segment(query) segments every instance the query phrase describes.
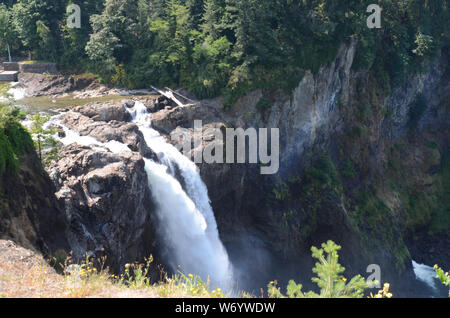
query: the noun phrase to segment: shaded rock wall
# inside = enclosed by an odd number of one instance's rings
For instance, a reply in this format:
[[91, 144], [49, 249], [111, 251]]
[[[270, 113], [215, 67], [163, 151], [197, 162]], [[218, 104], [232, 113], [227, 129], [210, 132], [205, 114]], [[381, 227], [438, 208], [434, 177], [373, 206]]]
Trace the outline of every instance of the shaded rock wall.
[[47, 174], [41, 166], [38, 158], [35, 153], [28, 153], [20, 158], [19, 172], [15, 173], [7, 172], [0, 177], [0, 238], [12, 240], [26, 248], [38, 250], [46, 255], [51, 255], [60, 250], [67, 250], [69, 245], [65, 236], [66, 223], [65, 222], [63, 206], [59, 203], [55, 196], [56, 189]]
[[125, 263], [144, 259], [154, 251], [153, 226], [151, 217], [153, 209], [143, 158], [137, 153], [127, 152], [116, 154], [104, 151], [97, 151], [90, 148], [73, 144], [63, 148], [58, 154], [63, 158], [50, 167], [50, 175], [58, 189], [56, 196], [65, 207], [65, 215], [68, 225], [66, 234], [71, 248], [76, 258], [83, 258], [86, 254], [98, 258], [106, 256], [108, 263], [116, 272], [122, 269]]
[[[223, 99], [206, 100], [188, 107], [167, 108], [155, 113], [152, 121], [156, 129], [168, 134], [178, 127], [192, 129], [194, 120], [202, 120], [205, 126], [280, 128], [280, 173], [275, 176], [260, 176], [258, 166], [252, 165], [200, 164], [201, 173], [208, 187], [222, 238], [229, 250], [233, 261], [254, 271], [250, 281], [260, 278], [262, 283], [275, 278], [286, 279], [297, 277], [306, 283], [313, 264], [309, 248], [331, 238], [342, 245], [342, 261], [351, 274], [364, 274], [367, 266], [373, 263], [381, 265], [384, 279], [397, 285], [400, 295], [407, 295], [414, 279], [409, 252], [404, 242], [405, 220], [408, 210], [402, 202], [391, 204], [398, 195], [394, 190], [384, 191], [390, 182], [389, 175], [390, 150], [396, 142], [415, 134], [419, 139], [427, 127], [432, 126], [441, 131], [449, 124], [442, 102], [448, 100], [450, 92], [445, 55], [437, 56], [425, 71], [407, 74], [405, 82], [391, 92], [385, 83], [380, 82], [369, 72], [351, 70], [357, 43], [353, 39], [341, 48], [334, 62], [322, 67], [316, 75], [306, 71], [302, 80], [291, 96], [278, 92], [257, 90], [241, 98], [231, 110], [225, 112]], [[305, 175], [305, 169], [311, 167], [322, 155], [329, 154], [334, 171], [326, 171], [326, 177], [336, 173], [336, 180], [322, 188], [314, 188], [317, 193], [302, 191], [314, 185], [311, 175]], [[410, 130], [410, 113], [419, 94], [423, 95], [427, 106], [416, 127]], [[289, 196], [278, 200], [273, 194], [279, 185], [288, 188]], [[355, 174], [349, 178], [342, 167], [349, 158]], [[270, 107], [260, 110], [257, 106], [262, 97], [269, 101]], [[449, 144], [439, 136], [436, 140], [443, 152]], [[378, 224], [370, 214], [363, 215], [369, 209], [377, 210]], [[411, 142], [407, 156], [413, 155], [415, 147]], [[422, 169], [420, 164], [413, 167]]]

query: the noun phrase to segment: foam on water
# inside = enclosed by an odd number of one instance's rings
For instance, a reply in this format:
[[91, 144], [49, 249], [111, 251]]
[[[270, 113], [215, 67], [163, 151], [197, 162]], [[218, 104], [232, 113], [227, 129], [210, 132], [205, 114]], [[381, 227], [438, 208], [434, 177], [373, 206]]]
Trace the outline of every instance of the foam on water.
[[64, 145], [69, 145], [75, 143], [82, 146], [86, 146], [102, 151], [108, 150], [113, 153], [127, 152], [131, 151], [128, 146], [124, 144], [114, 140], [112, 140], [106, 143], [103, 143], [94, 138], [90, 136], [82, 136], [78, 133], [70, 129], [64, 125], [59, 121], [60, 115], [54, 117], [44, 125], [45, 129], [52, 125], [56, 125], [60, 126], [63, 130], [64, 134], [61, 136], [57, 134], [54, 137], [58, 140]]
[[438, 278], [437, 277], [434, 269], [431, 267], [424, 264], [420, 264], [414, 261], [412, 261], [413, 265], [413, 269], [417, 279], [425, 283], [432, 288], [436, 290], [438, 288], [437, 287], [436, 283]]
[[24, 98], [25, 96], [25, 88], [19, 87], [15, 87], [18, 86], [19, 82], [13, 82], [15, 83], [11, 83], [11, 87], [8, 91], [9, 94], [11, 94], [14, 100], [20, 100]]
[[[231, 290], [232, 283], [232, 268], [226, 251], [220, 239], [214, 214], [210, 204], [207, 188], [201, 179], [197, 166], [170, 144], [155, 130], [151, 128], [150, 114], [142, 103], [136, 102], [135, 106], [128, 110], [144, 136], [147, 144], [158, 156], [160, 164], [148, 159], [144, 159], [148, 182], [155, 203], [157, 207], [157, 214], [168, 259], [173, 271], [181, 271], [185, 274], [199, 275], [205, 282], [209, 280], [212, 288], [220, 287], [226, 290]], [[101, 151], [110, 151], [114, 153], [125, 151], [132, 151], [125, 145], [116, 141], [102, 143], [90, 136], [82, 136], [60, 123], [60, 114], [52, 118], [46, 125], [56, 124], [62, 127], [64, 131], [64, 137], [54, 136], [65, 145], [75, 143]], [[173, 174], [174, 166], [177, 166], [183, 179], [186, 192]]]
[[[145, 106], [140, 102], [136, 102], [134, 107], [129, 110], [133, 119], [143, 134], [147, 144], [157, 155], [159, 160], [163, 165], [155, 163], [150, 160], [146, 160], [146, 169], [149, 176], [149, 184], [158, 207], [158, 216], [163, 226], [163, 234], [169, 243], [173, 269], [179, 266], [184, 273], [190, 273], [200, 275], [204, 280], [210, 279], [213, 285], [218, 285], [225, 289], [231, 282], [232, 270], [227, 253], [220, 239], [214, 214], [210, 202], [206, 185], [202, 182], [197, 166], [163, 138], [158, 132], [151, 128], [150, 116]], [[185, 185], [186, 192], [172, 174], [174, 166], [178, 167]]]

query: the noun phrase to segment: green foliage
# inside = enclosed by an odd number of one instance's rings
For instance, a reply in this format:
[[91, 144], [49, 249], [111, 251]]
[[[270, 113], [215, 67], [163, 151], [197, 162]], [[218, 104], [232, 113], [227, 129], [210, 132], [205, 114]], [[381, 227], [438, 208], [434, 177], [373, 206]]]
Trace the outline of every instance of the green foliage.
[[367, 124], [368, 122], [372, 117], [372, 113], [371, 106], [367, 103], [362, 103], [358, 105], [358, 111], [356, 115], [357, 119], [362, 123]]
[[8, 170], [15, 171], [17, 170], [18, 165], [17, 156], [16, 156], [7, 136], [3, 133], [1, 133], [0, 136], [0, 176], [4, 174], [4, 172]]
[[364, 132], [364, 128], [360, 125], [356, 123], [347, 133], [348, 137], [353, 138], [358, 138], [362, 136]]
[[145, 264], [141, 264], [137, 263], [133, 264], [126, 264], [124, 273], [120, 280], [124, 283], [131, 288], [142, 288], [151, 286], [151, 282], [149, 277], [149, 273], [151, 269], [151, 264], [153, 261], [153, 257], [151, 256], [146, 260]]
[[124, 65], [125, 64], [121, 64], [116, 67], [116, 71], [114, 75], [111, 77], [111, 81], [113, 85], [121, 87], [129, 87], [128, 79]]
[[[421, 174], [419, 170], [417, 175], [414, 171], [410, 171], [409, 165], [405, 164], [405, 157], [408, 152], [407, 148], [404, 143], [398, 143], [392, 147], [389, 162], [389, 177], [394, 191], [398, 193], [401, 203], [404, 208], [404, 213], [402, 213], [402, 222], [405, 228], [409, 233], [413, 234], [418, 230], [426, 230], [430, 235], [449, 232], [450, 227], [450, 153], [448, 150], [441, 154], [439, 145], [435, 142], [431, 140], [424, 143], [423, 155], [425, 156], [427, 165], [425, 175]], [[424, 186], [422, 182], [417, 183], [417, 180], [421, 180], [425, 178], [430, 178], [430, 183]], [[431, 176], [428, 171], [433, 170]]]
[[132, 87], [145, 87], [149, 84], [184, 86], [200, 97], [225, 96], [228, 108], [242, 95], [255, 88], [280, 89], [290, 94], [308, 69], [315, 73], [325, 64], [333, 60], [341, 44], [351, 37], [357, 38], [359, 43], [354, 64], [355, 69], [365, 68], [372, 71], [382, 83], [389, 86], [398, 84], [403, 78], [405, 69], [412, 66], [419, 66], [448, 42], [450, 34], [448, 0], [425, 1], [417, 0], [399, 1], [383, 0], [379, 2], [383, 10], [383, 30], [369, 30], [366, 25], [366, 1], [354, 0], [344, 2], [319, 0], [309, 1], [274, 0], [171, 0], [145, 1], [109, 0], [79, 1], [83, 21], [81, 29], [71, 29], [66, 26], [66, 7], [72, 0], [55, 1], [19, 0], [14, 5], [0, 6], [0, 41], [11, 43], [14, 52], [32, 51], [39, 59], [58, 61], [64, 69], [83, 71], [90, 70], [110, 84]]
[[307, 70], [317, 73], [322, 66], [333, 61], [342, 43], [353, 37], [359, 42], [353, 67], [368, 69], [387, 87], [398, 85], [404, 78], [405, 71], [412, 67], [419, 68], [432, 57], [438, 49], [448, 46], [450, 34], [448, 0], [425, 1], [421, 0], [379, 0], [383, 11], [383, 30], [367, 29], [367, 1], [357, 0], [345, 1], [325, 0], [303, 1], [279, 0], [161, 0], [154, 1], [102, 0], [88, 0], [73, 2], [81, 5], [82, 29], [71, 29], [66, 26], [66, 7], [72, 0], [53, 1], [43, 0], [19, 0], [0, 7], [0, 41], [10, 43], [15, 54], [32, 51], [36, 58], [58, 62], [63, 69], [74, 71], [92, 71], [105, 82], [128, 87], [149, 87], [147, 84], [185, 86], [202, 99], [221, 95], [225, 97], [227, 107], [231, 107], [239, 97], [256, 88], [280, 90], [290, 93], [298, 84]]
[[389, 214], [389, 210], [382, 200], [378, 198], [374, 192], [370, 191], [362, 191], [360, 196], [360, 200], [359, 204], [356, 208], [357, 212], [357, 216], [361, 221], [361, 223], [370, 226], [368, 227], [376, 228], [381, 222], [385, 221]]
[[[367, 287], [365, 280], [359, 275], [351, 279], [350, 282], [346, 283], [345, 279], [341, 274], [346, 270], [338, 262], [338, 251], [342, 248], [331, 241], [327, 241], [329, 242], [322, 244], [322, 250], [312, 246], [312, 253], [313, 257], [319, 260], [312, 271], [318, 275], [312, 279], [319, 287], [321, 289], [320, 296], [329, 298], [342, 297], [360, 298]], [[324, 257], [324, 251], [328, 255]]]
[[419, 31], [416, 36], [415, 44], [418, 46], [413, 50], [413, 53], [419, 56], [429, 56], [433, 50], [434, 41], [432, 36], [427, 35], [423, 34]]
[[5, 104], [0, 104], [0, 176], [7, 172], [16, 172], [19, 164], [19, 156], [33, 149], [33, 144], [30, 136], [24, 127], [20, 124], [20, 120], [24, 119], [24, 114], [20, 112], [18, 108], [11, 107]]
[[272, 105], [266, 98], [262, 97], [258, 102], [256, 106], [257, 109], [261, 111], [264, 111], [270, 108]]
[[57, 41], [60, 37], [59, 21], [57, 17], [61, 17], [65, 10], [64, 1], [21, 0], [18, 0], [10, 10], [12, 15], [11, 22], [12, 29], [16, 32], [20, 41], [19, 47], [23, 50], [28, 50], [32, 51], [37, 59], [50, 60], [56, 60], [59, 48]]
[[[9, 92], [10, 87], [11, 89], [11, 84], [9, 83], [0, 83], [0, 98], [2, 98], [8, 100], [11, 98], [12, 98], [12, 96]], [[0, 102], [3, 104], [7, 104], [7, 102]]]
[[5, 4], [0, 4], [0, 55], [7, 55], [7, 46], [15, 44], [17, 41], [15, 40], [16, 34], [11, 26], [11, 18], [12, 20], [11, 12]]
[[346, 160], [342, 162], [339, 169], [341, 176], [345, 178], [346, 179], [354, 179], [357, 175], [352, 160], [347, 158]]
[[[311, 247], [312, 256], [318, 260], [312, 271], [318, 276], [312, 278], [312, 281], [316, 283], [320, 290], [319, 294], [312, 291], [306, 292], [302, 292], [302, 284], [297, 284], [291, 280], [287, 287], [287, 297], [292, 298], [360, 298], [364, 297], [364, 291], [369, 287], [362, 276], [358, 275], [354, 277], [348, 282], [342, 274], [345, 270], [338, 262], [339, 257], [337, 252], [342, 248], [331, 240], [326, 243], [322, 243], [322, 248]], [[268, 286], [268, 293], [270, 298], [286, 298], [277, 287], [277, 282], [270, 282]]]
[[41, 49], [40, 50], [39, 57], [43, 58], [47, 60], [55, 60], [55, 55], [56, 53], [54, 49], [55, 43], [50, 29], [43, 21], [39, 20], [37, 21], [36, 22], [36, 30], [37, 34], [39, 37], [39, 44]]
[[[450, 276], [449, 272], [446, 272], [442, 269], [437, 266], [439, 265], [435, 265], [434, 268], [436, 272], [437, 277], [439, 278], [442, 284], [450, 288]], [[450, 290], [449, 292], [449, 298], [450, 296]]]
[[277, 183], [272, 191], [274, 196], [275, 196], [276, 200], [283, 201], [289, 198], [290, 196], [290, 192], [289, 187], [285, 182], [281, 181], [277, 182]]
[[[404, 243], [398, 225], [391, 211], [382, 199], [380, 199], [374, 189], [370, 189], [366, 191], [361, 191], [360, 197], [350, 218], [354, 227], [361, 235], [363, 245], [368, 250], [372, 251], [379, 246], [383, 246], [390, 251], [395, 257], [395, 265], [397, 270], [401, 272], [405, 269], [406, 264], [410, 259], [409, 252]], [[373, 256], [368, 254], [367, 256]]]
[[[318, 219], [319, 213], [328, 202], [336, 200], [342, 193], [342, 184], [334, 164], [328, 154], [319, 154], [318, 158], [314, 160], [309, 168], [305, 169], [304, 173], [300, 176], [295, 178], [291, 178], [287, 183], [280, 181], [276, 183], [273, 193], [277, 201], [290, 201], [294, 200], [296, 213], [293, 209], [282, 214], [281, 224], [283, 232], [289, 229], [288, 234], [293, 235], [299, 240], [304, 240], [317, 229]], [[299, 219], [303, 221], [294, 222], [294, 219]]]
[[306, 178], [311, 182], [313, 186], [322, 189], [329, 187], [337, 194], [341, 194], [341, 183], [337, 173], [335, 165], [327, 153], [319, 156], [317, 160], [311, 167], [306, 170]]
[[[31, 116], [32, 125], [30, 129], [30, 133], [32, 134], [35, 146], [38, 151], [39, 158], [46, 164], [50, 163], [52, 160], [57, 158], [58, 146], [57, 142], [53, 137], [57, 130], [49, 128], [46, 128], [45, 125], [50, 119], [51, 115], [42, 113], [37, 113]], [[51, 149], [47, 153], [43, 156], [43, 149]]]

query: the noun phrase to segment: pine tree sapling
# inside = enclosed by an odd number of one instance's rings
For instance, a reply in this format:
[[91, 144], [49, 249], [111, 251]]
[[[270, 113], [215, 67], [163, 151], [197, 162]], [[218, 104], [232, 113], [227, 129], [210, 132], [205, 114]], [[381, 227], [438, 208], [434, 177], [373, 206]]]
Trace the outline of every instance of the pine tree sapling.
[[276, 281], [270, 282], [268, 286], [268, 293], [270, 298], [283, 298], [287, 297], [292, 298], [360, 298], [364, 297], [364, 291], [369, 287], [363, 277], [359, 275], [355, 276], [348, 282], [342, 274], [345, 270], [338, 262], [338, 251], [342, 248], [331, 240], [326, 243], [323, 243], [321, 248], [312, 247], [312, 256], [318, 260], [312, 271], [318, 275], [311, 280], [316, 283], [320, 289], [320, 293], [318, 294], [312, 291], [306, 292], [302, 292], [302, 284], [297, 284], [291, 280], [287, 287], [287, 296], [284, 296], [277, 285]]
[[[46, 164], [48, 160], [55, 158], [57, 151], [57, 143], [53, 136], [57, 131], [53, 129], [45, 127], [45, 124], [49, 121], [51, 116], [47, 114], [40, 113], [36, 113], [31, 117], [32, 125], [30, 129], [30, 133], [32, 134], [36, 149], [37, 149], [39, 157], [41, 161], [44, 159]], [[47, 148], [51, 148], [51, 149], [43, 159], [43, 150]]]
[[[435, 265], [434, 268], [436, 272], [437, 277], [438, 277], [443, 285], [448, 287], [450, 288], [450, 272], [446, 272], [437, 265]], [[450, 290], [449, 291], [449, 298], [450, 296]]]

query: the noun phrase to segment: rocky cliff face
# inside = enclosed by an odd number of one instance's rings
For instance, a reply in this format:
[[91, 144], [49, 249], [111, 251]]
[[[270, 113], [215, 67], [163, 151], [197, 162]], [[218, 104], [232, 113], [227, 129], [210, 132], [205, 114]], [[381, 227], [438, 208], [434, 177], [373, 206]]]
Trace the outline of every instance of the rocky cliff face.
[[[122, 102], [116, 105], [95, 104], [76, 108], [60, 117], [59, 123], [79, 135], [95, 139], [95, 144], [87, 144], [75, 139], [72, 143], [62, 147], [58, 154], [61, 160], [54, 161], [48, 169], [50, 176], [57, 188], [56, 197], [64, 208], [66, 220], [68, 227], [66, 233], [70, 246], [76, 258], [82, 258], [86, 254], [98, 258], [106, 256], [108, 264], [116, 272], [122, 270], [125, 263], [142, 260], [155, 252], [154, 225], [152, 218], [154, 207], [151, 197], [143, 156], [150, 158], [154, 155], [147, 145], [136, 125], [123, 121], [129, 119], [125, 104]], [[117, 142], [129, 148], [125, 151], [113, 148], [114, 144], [109, 148], [102, 143]]]
[[[273, 268], [284, 268], [293, 274], [309, 267], [309, 247], [331, 238], [342, 245], [342, 261], [352, 273], [364, 273], [368, 264], [380, 264], [384, 279], [398, 285], [398, 294], [408, 295], [407, 286], [413, 279], [410, 250], [419, 242], [404, 244], [409, 234], [419, 229], [428, 229], [427, 223], [448, 207], [430, 208], [425, 205], [436, 192], [449, 190], [429, 190], [440, 187], [439, 174], [444, 166], [444, 157], [449, 148], [448, 137], [449, 116], [448, 105], [450, 90], [445, 56], [438, 56], [425, 73], [408, 75], [405, 83], [390, 93], [367, 72], [353, 72], [351, 68], [356, 43], [352, 42], [347, 46], [342, 48], [335, 62], [322, 68], [316, 76], [307, 72], [290, 99], [282, 96], [267, 97], [274, 105], [259, 113], [255, 107], [265, 92], [255, 92], [240, 100], [234, 112], [238, 119], [231, 126], [280, 127], [281, 159], [279, 179], [267, 179], [248, 172], [241, 174], [240, 189], [234, 190], [238, 176], [233, 181], [233, 186], [225, 186], [219, 169], [205, 169], [205, 180], [211, 180], [208, 174], [219, 175], [220, 183], [209, 181], [212, 192], [212, 199], [220, 220], [224, 220], [222, 233], [243, 232], [234, 228], [240, 224], [246, 231], [259, 238], [265, 249], [275, 253], [274, 259], [282, 260], [281, 265], [276, 260]], [[234, 209], [240, 211], [235, 222], [231, 221], [229, 211], [222, 210], [223, 200], [230, 191], [233, 195]], [[402, 146], [403, 162], [396, 168], [391, 165], [396, 160], [391, 147]], [[415, 124], [413, 118], [419, 94], [426, 106]], [[449, 260], [436, 256], [425, 261], [431, 265], [438, 261], [448, 264]], [[426, 198], [416, 200], [417, 190], [428, 193]], [[288, 268], [291, 261], [298, 262], [298, 269]], [[396, 169], [403, 172], [401, 176], [391, 177]], [[442, 194], [437, 194], [439, 203], [444, 201]], [[421, 223], [415, 220], [426, 214]], [[417, 200], [420, 208], [413, 206]]]
[[[441, 53], [424, 71], [407, 74], [404, 83], [394, 89], [371, 73], [352, 69], [357, 43], [353, 39], [341, 48], [334, 62], [322, 67], [316, 75], [306, 71], [302, 80], [291, 95], [267, 90], [257, 90], [241, 98], [231, 110], [225, 110], [222, 97], [182, 107], [150, 98], [142, 99], [152, 114], [152, 126], [168, 138], [182, 128], [193, 129], [194, 120], [203, 120], [203, 129], [235, 127], [280, 128], [280, 170], [277, 175], [262, 176], [258, 165], [240, 164], [199, 164], [202, 176], [208, 188], [221, 236], [235, 266], [238, 281], [248, 289], [258, 289], [274, 278], [283, 281], [294, 277], [308, 287], [313, 261], [310, 256], [310, 247], [331, 239], [343, 246], [341, 254], [348, 276], [365, 273], [368, 265], [379, 264], [382, 270], [382, 280], [391, 282], [397, 295], [408, 296], [414, 280], [410, 256], [433, 265], [435, 260], [444, 266], [450, 267], [448, 254], [429, 251], [432, 239], [422, 246], [418, 238], [436, 236], [440, 242], [448, 240], [448, 199], [449, 107], [450, 86], [447, 54]], [[131, 152], [112, 151], [103, 145], [88, 147], [76, 143], [63, 147], [59, 153], [61, 159], [51, 165], [49, 172], [56, 189], [41, 186], [42, 197], [54, 198], [47, 205], [57, 206], [69, 247], [78, 258], [84, 255], [107, 256], [116, 271], [126, 262], [138, 260], [158, 250], [159, 241], [154, 235], [157, 225], [152, 217], [154, 208], [144, 168], [143, 157], [157, 159], [126, 111], [133, 101], [125, 101], [118, 103], [97, 103], [71, 109], [61, 119], [59, 123], [83, 136], [94, 137], [100, 144], [114, 141], [127, 145]], [[222, 142], [209, 135], [200, 148]], [[34, 220], [29, 224], [48, 224], [43, 221]], [[259, 107], [263, 99], [267, 106]]]
[[59, 204], [55, 196], [56, 189], [48, 177], [41, 165], [37, 156], [33, 151], [23, 155], [20, 159], [19, 171], [16, 173], [7, 172], [0, 177], [0, 238], [5, 239], [10, 239], [27, 248], [38, 250], [48, 256], [54, 255], [59, 250], [63, 251], [68, 249], [68, 244], [65, 235], [65, 220], [63, 214], [63, 206]]
[[107, 256], [108, 262], [116, 272], [127, 262], [143, 259], [151, 254], [154, 241], [152, 222], [150, 218], [153, 206], [150, 199], [143, 159], [136, 153], [123, 153], [117, 154], [96, 151], [89, 148], [74, 144], [66, 147], [58, 154], [63, 158], [52, 166], [50, 175], [57, 187], [56, 197], [64, 205], [68, 228], [66, 234], [75, 257], [79, 259], [84, 257], [86, 253], [97, 258]]
[[[430, 197], [439, 197], [434, 204], [441, 205], [443, 198], [442, 177], [445, 153], [448, 153], [449, 100], [448, 57], [445, 52], [436, 57], [424, 71], [407, 74], [404, 83], [392, 90], [389, 84], [378, 79], [368, 72], [351, 70], [357, 43], [353, 40], [341, 48], [335, 61], [321, 68], [316, 75], [307, 71], [298, 87], [288, 96], [279, 92], [255, 91], [241, 98], [231, 110], [225, 112], [222, 98], [207, 100], [187, 107], [167, 108], [153, 114], [153, 126], [168, 135], [178, 127], [193, 129], [193, 120], [202, 120], [205, 127], [249, 127], [280, 128], [280, 173], [276, 176], [260, 176], [258, 167], [250, 165], [200, 164], [200, 170], [208, 187], [222, 237], [238, 267], [248, 267], [255, 275], [248, 280], [253, 281], [258, 277], [272, 280], [274, 271], [279, 270], [278, 277], [282, 279], [296, 276], [304, 282], [310, 279], [301, 272], [309, 272], [312, 265], [309, 248], [331, 238], [342, 245], [342, 260], [351, 273], [364, 273], [369, 264], [380, 264], [384, 280], [397, 284], [400, 295], [407, 295], [413, 279], [410, 251], [418, 250], [408, 237], [414, 232], [423, 231], [442, 212], [425, 206]], [[264, 97], [270, 107], [259, 108], [258, 104]], [[428, 193], [426, 198], [416, 199], [416, 191]], [[448, 259], [437, 257], [441, 261], [448, 264]], [[423, 211], [417, 211], [416, 200]], [[397, 148], [402, 148], [401, 155], [395, 152]], [[426, 260], [430, 265], [436, 257]], [[419, 98], [425, 106], [420, 109]]]
[[[71, 251], [73, 259], [83, 259], [86, 255], [98, 259], [106, 256], [107, 265], [115, 272], [122, 270], [125, 263], [139, 261], [157, 252], [157, 242], [154, 236], [156, 226], [152, 218], [154, 208], [142, 157], [153, 158], [157, 157], [147, 145], [142, 134], [136, 125], [127, 122], [131, 117], [126, 110], [127, 100], [115, 103], [95, 103], [82, 107], [76, 107], [64, 114], [53, 128], [60, 128], [59, 135], [65, 138], [66, 134], [60, 125], [64, 125], [66, 131], [76, 134], [71, 144], [61, 145], [57, 157], [45, 171], [34, 152], [29, 153], [20, 158], [20, 170], [16, 173], [6, 172], [0, 179], [1, 198], [0, 213], [0, 238], [10, 239], [25, 247], [38, 250], [48, 257], [57, 257], [59, 262]], [[85, 136], [95, 141], [94, 145], [81, 141]], [[119, 143], [128, 146], [127, 151], [115, 148]], [[110, 142], [111, 150], [102, 144]]]

